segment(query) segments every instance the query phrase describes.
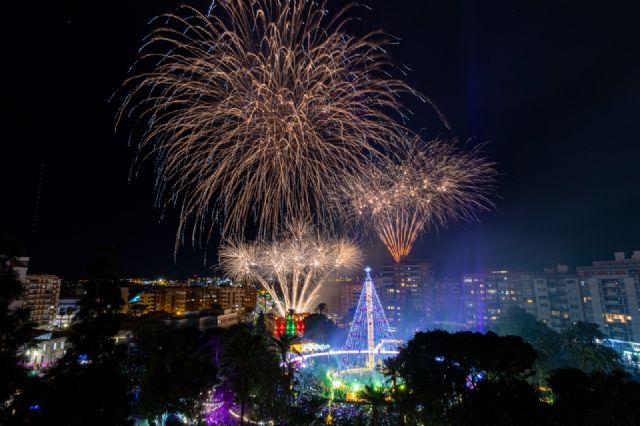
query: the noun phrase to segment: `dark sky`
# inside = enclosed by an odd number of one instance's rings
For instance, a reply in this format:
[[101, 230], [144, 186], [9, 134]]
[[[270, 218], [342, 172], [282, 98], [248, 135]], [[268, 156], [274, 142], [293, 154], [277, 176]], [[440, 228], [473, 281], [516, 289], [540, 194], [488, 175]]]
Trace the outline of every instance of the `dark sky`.
[[[433, 258], [440, 273], [500, 267], [537, 268], [561, 262], [575, 265], [610, 257], [614, 250], [640, 249], [640, 143], [638, 132], [640, 105], [640, 8], [636, 2], [543, 1], [365, 0], [374, 10], [358, 12], [363, 19], [352, 31], [382, 28], [403, 40], [392, 52], [396, 60], [414, 69], [408, 78], [415, 87], [430, 96], [451, 121], [455, 135], [490, 142], [489, 153], [501, 166], [499, 210], [483, 216], [482, 224], [456, 224], [438, 235], [426, 235], [414, 250], [414, 258]], [[145, 166], [139, 179], [127, 182], [134, 151], [127, 146], [128, 132], [114, 133], [114, 116], [117, 105], [107, 101], [126, 76], [143, 36], [149, 32], [148, 19], [174, 8], [179, 2], [163, 0], [50, 1], [3, 4], [3, 65], [4, 134], [0, 156], [0, 226], [25, 243], [33, 271], [56, 273], [71, 278], [81, 275], [97, 244], [111, 242], [121, 251], [121, 275], [182, 277], [205, 272], [203, 251], [183, 250], [174, 264], [175, 211], [160, 224], [158, 211], [153, 208], [152, 169]], [[417, 105], [411, 127], [433, 136], [444, 131], [428, 107]], [[42, 164], [45, 165], [36, 232], [33, 227], [37, 188]], [[368, 250], [374, 263], [389, 259], [378, 243]], [[186, 1], [204, 10], [207, 0]], [[216, 263], [215, 248], [208, 252], [208, 264]]]

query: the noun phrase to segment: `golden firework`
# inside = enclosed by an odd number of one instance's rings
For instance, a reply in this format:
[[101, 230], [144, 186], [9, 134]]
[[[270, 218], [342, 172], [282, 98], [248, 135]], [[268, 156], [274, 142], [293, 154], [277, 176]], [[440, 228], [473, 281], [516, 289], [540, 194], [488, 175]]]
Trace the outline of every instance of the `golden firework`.
[[347, 182], [343, 190], [359, 221], [371, 227], [383, 242], [396, 262], [409, 254], [415, 241], [425, 228], [439, 228], [454, 219], [475, 220], [480, 212], [491, 209], [494, 205], [490, 198], [493, 192], [496, 175], [495, 164], [486, 160], [479, 147], [466, 151], [455, 144], [437, 139], [426, 144], [416, 137], [407, 147], [396, 164], [386, 163], [372, 169], [365, 175], [354, 178]]
[[284, 219], [306, 219], [312, 216], [316, 222], [331, 223], [340, 209], [331, 208], [332, 194], [348, 177], [366, 173], [372, 160], [380, 163], [399, 146], [406, 129], [395, 119], [406, 117], [398, 96], [407, 91], [419, 96], [401, 80], [391, 77], [394, 67], [384, 48], [395, 40], [378, 31], [359, 37], [351, 36], [344, 31], [352, 5], [346, 6], [332, 17], [326, 10], [326, 1], [288, 0], [226, 0], [218, 2], [211, 16], [187, 7], [161, 18], [166, 25], [152, 32], [143, 48], [139, 67], [152, 69], [128, 79], [124, 86], [129, 90], [118, 115], [118, 123], [126, 116], [136, 116], [143, 132], [138, 146], [140, 158], [155, 157], [159, 206], [178, 205], [180, 210], [177, 244], [181, 243], [186, 230], [192, 226], [192, 240], [210, 237], [213, 222], [223, 219], [222, 236], [242, 235], [248, 220], [254, 218], [261, 236], [269, 236], [282, 227]]
[[289, 226], [279, 239], [272, 241], [259, 240], [254, 242], [229, 242], [219, 250], [220, 264], [224, 272], [233, 279], [253, 282], [263, 287], [272, 298], [279, 315], [284, 316], [290, 311], [301, 313], [309, 312], [316, 302], [319, 290], [328, 277], [334, 272], [353, 269], [360, 264], [361, 256], [358, 247], [345, 240], [324, 238], [307, 225], [298, 223]]

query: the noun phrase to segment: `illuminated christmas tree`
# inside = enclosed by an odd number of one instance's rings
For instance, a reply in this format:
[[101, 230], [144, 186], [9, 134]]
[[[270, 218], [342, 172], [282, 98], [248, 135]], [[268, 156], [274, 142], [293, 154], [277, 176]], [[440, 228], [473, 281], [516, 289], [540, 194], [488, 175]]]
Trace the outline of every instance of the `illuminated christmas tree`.
[[366, 368], [373, 369], [375, 362], [375, 349], [382, 341], [390, 338], [391, 336], [387, 319], [370, 276], [371, 268], [365, 268], [366, 276], [353, 320], [347, 339], [345, 346], [345, 350], [350, 350], [367, 351]]

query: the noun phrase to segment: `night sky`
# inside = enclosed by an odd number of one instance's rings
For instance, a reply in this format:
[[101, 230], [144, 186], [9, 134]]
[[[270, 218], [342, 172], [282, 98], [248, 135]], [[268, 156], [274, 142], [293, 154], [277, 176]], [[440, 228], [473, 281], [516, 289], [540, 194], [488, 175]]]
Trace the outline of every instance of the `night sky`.
[[[391, 53], [397, 61], [413, 68], [408, 81], [434, 101], [450, 121], [456, 136], [490, 142], [488, 152], [501, 169], [498, 209], [475, 224], [454, 224], [438, 235], [425, 235], [414, 250], [413, 258], [432, 258], [440, 274], [496, 268], [535, 269], [561, 262], [576, 265], [611, 257], [613, 251], [640, 249], [640, 141], [638, 136], [640, 104], [640, 9], [637, 2], [539, 1], [363, 0], [374, 9], [357, 12], [364, 19], [350, 29], [355, 32], [382, 28], [403, 40]], [[172, 10], [179, 2], [161, 0], [51, 1], [3, 4], [3, 126], [5, 130], [0, 153], [0, 227], [25, 243], [32, 271], [55, 273], [72, 279], [81, 276], [96, 246], [109, 241], [120, 251], [122, 276], [177, 277], [206, 273], [204, 250], [183, 249], [174, 264], [175, 211], [160, 222], [160, 212], [153, 207], [152, 164], [146, 164], [137, 180], [128, 180], [134, 150], [128, 146], [128, 131], [114, 132], [114, 120], [117, 104], [108, 100], [126, 77], [152, 16]], [[431, 109], [407, 99], [416, 116], [409, 126], [431, 136], [446, 134]], [[391, 260], [378, 243], [368, 250], [374, 265]], [[33, 220], [42, 165], [44, 174], [35, 231]], [[215, 240], [205, 257], [208, 267], [216, 262]], [[206, 10], [209, 1], [194, 0], [187, 3]]]

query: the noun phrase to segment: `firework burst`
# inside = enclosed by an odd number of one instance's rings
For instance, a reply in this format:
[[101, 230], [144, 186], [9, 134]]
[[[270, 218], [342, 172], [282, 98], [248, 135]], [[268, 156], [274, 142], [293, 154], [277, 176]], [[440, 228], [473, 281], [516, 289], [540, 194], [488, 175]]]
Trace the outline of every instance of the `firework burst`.
[[326, 10], [326, 1], [288, 0], [225, 0], [216, 3], [212, 16], [184, 7], [185, 12], [167, 15], [162, 18], [166, 25], [154, 31], [141, 51], [141, 62], [153, 70], [130, 78], [124, 85], [128, 90], [117, 121], [133, 115], [140, 124], [139, 158], [155, 157], [159, 206], [178, 205], [180, 210], [177, 244], [182, 242], [185, 231], [192, 227], [192, 241], [211, 234], [212, 224], [219, 218], [224, 220], [222, 235], [242, 235], [244, 227], [251, 218], [257, 223], [260, 236], [269, 236], [282, 227], [284, 220], [314, 218], [317, 222], [332, 223], [337, 209], [328, 208], [332, 194], [347, 177], [367, 172], [371, 160], [381, 161], [399, 145], [406, 130], [397, 120], [406, 118], [398, 96], [407, 91], [419, 96], [401, 80], [390, 77], [398, 68], [393, 65], [383, 47], [396, 41], [379, 31], [360, 37], [349, 36], [344, 30], [352, 4], [331, 17]]
[[496, 173], [493, 163], [486, 161], [479, 146], [469, 151], [458, 148], [456, 144], [438, 140], [425, 143], [416, 138], [408, 146], [399, 163], [394, 164], [384, 163], [381, 167], [373, 168], [367, 175], [353, 179], [345, 185], [346, 196], [360, 222], [370, 226], [383, 242], [396, 262], [409, 254], [415, 241], [425, 228], [439, 228], [456, 219], [475, 220], [480, 212], [491, 209], [494, 205], [490, 198], [493, 192]]
[[323, 238], [308, 226], [298, 224], [288, 226], [281, 238], [271, 242], [260, 240], [251, 243], [231, 242], [220, 249], [220, 266], [232, 279], [249, 281], [260, 285], [270, 294], [280, 315], [284, 316], [291, 310], [300, 313], [309, 312], [316, 302], [319, 291], [323, 284], [334, 272], [353, 269], [359, 265], [361, 260], [360, 251], [356, 246], [345, 240]]

